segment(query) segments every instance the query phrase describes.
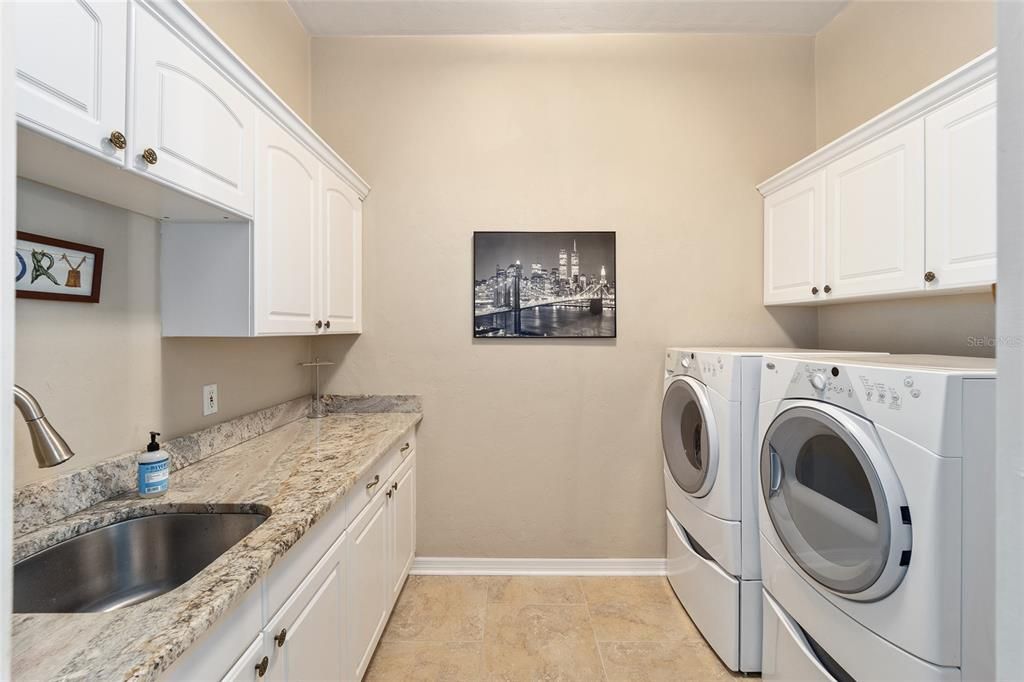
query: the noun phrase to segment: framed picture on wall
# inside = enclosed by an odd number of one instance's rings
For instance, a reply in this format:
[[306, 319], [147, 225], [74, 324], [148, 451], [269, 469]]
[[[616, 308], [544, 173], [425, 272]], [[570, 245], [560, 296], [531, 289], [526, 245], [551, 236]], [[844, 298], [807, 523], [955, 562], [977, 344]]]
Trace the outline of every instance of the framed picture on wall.
[[101, 248], [19, 231], [17, 235], [15, 260], [16, 296], [22, 298], [94, 303], [99, 302], [104, 250]]
[[474, 262], [474, 300], [473, 335], [479, 338], [614, 338], [617, 334], [616, 295], [615, 231], [546, 231], [542, 232], [476, 231], [473, 240]]

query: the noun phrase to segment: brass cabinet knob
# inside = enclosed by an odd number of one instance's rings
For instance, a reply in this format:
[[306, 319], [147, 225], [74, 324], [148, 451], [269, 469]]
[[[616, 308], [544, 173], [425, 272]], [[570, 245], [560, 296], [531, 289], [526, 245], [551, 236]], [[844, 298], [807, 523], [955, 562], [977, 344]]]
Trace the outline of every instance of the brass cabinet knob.
[[932, 271], [927, 271], [924, 275], [924, 281], [930, 283], [936, 281], [936, 274]]
[[125, 149], [127, 143], [125, 135], [121, 131], [114, 130], [109, 134], [108, 140], [113, 147], [119, 150]]
[[282, 628], [280, 632], [273, 638], [279, 648], [283, 646], [285, 643], [287, 635], [287, 631], [286, 628]]
[[814, 285], [811, 289], [812, 296], [813, 295], [817, 295], [819, 291], [819, 289], [815, 286]]
[[260, 678], [264, 677], [267, 671], [269, 664], [269, 660], [267, 656], [264, 656], [260, 662], [254, 666], [257, 674]]
[[322, 320], [317, 320], [315, 324], [316, 329], [322, 329], [324, 324]]
[[151, 148], [146, 148], [143, 152], [141, 156], [144, 161], [149, 165], [155, 165], [158, 160], [158, 156], [156, 152]]
[[830, 285], [826, 284], [823, 289], [824, 293], [828, 294], [831, 293], [832, 289]]

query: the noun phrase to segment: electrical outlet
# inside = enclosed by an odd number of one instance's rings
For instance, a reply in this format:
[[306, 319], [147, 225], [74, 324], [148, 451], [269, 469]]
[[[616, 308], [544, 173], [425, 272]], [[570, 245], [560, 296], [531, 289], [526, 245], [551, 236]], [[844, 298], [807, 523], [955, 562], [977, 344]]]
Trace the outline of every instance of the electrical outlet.
[[214, 414], [218, 411], [218, 388], [217, 384], [203, 385], [203, 415], [208, 416]]

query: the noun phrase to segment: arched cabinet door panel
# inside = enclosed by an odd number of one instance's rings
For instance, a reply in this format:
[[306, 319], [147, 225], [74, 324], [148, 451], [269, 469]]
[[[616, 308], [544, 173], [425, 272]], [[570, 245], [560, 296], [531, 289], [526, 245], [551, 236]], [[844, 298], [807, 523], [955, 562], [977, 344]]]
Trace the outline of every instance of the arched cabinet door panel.
[[128, 2], [84, 0], [57, 0], [48, 2], [13, 2], [16, 26], [17, 110], [20, 123], [48, 136], [119, 164], [123, 162], [125, 152], [110, 141], [113, 133], [126, 134], [126, 103]]
[[242, 91], [218, 71], [192, 46], [180, 38], [141, 2], [135, 9], [134, 69], [134, 130], [129, 143], [129, 167], [195, 195], [248, 216], [253, 213], [253, 157], [255, 106]]
[[257, 125], [256, 202], [253, 230], [253, 257], [254, 330], [256, 334], [316, 334], [319, 318], [320, 257], [319, 234], [319, 162], [305, 147], [269, 117], [260, 114]]
[[325, 325], [322, 333], [361, 333], [361, 263], [362, 203], [355, 191], [328, 168], [321, 166], [322, 186], [322, 229], [323, 317]]

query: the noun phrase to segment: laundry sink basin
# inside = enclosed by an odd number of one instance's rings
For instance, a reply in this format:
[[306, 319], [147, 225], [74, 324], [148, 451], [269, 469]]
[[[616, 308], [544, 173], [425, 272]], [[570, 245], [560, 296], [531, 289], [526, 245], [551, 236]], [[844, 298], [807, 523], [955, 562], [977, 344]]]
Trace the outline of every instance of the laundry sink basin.
[[255, 513], [171, 513], [129, 519], [73, 537], [14, 564], [14, 613], [50, 613], [105, 612], [146, 601], [174, 589], [187, 581], [266, 520], [266, 515]]

